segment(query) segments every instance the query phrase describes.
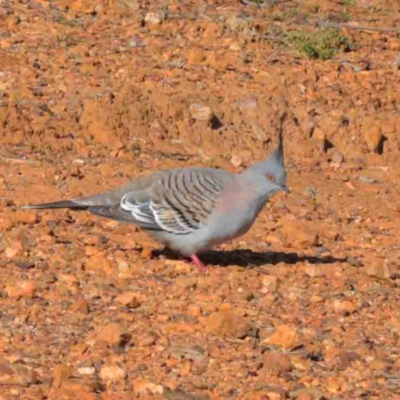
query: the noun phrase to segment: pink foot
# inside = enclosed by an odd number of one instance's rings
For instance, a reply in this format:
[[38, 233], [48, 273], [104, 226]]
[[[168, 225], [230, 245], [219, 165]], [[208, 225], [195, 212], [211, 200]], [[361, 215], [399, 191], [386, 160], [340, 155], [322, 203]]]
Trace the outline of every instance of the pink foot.
[[199, 269], [199, 271], [204, 273], [205, 271], [206, 273], [207, 269], [203, 264], [199, 258], [198, 258], [196, 254], [194, 254], [190, 256], [191, 260], [196, 264]]

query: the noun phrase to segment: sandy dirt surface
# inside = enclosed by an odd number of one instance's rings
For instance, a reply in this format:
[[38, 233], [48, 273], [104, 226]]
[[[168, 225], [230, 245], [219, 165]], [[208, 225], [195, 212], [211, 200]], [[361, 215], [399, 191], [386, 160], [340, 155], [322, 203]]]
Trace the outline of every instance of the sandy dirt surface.
[[[399, 219], [400, 205], [400, 111], [400, 12], [398, 0], [296, 1], [235, 2], [231, 1], [90, 1], [0, 0], [0, 399], [99, 400], [160, 399], [178, 400], [245, 399], [253, 400], [400, 399]], [[21, 211], [18, 206], [91, 194], [109, 189], [154, 170], [195, 165], [218, 167], [237, 172], [266, 156], [275, 146], [280, 115], [285, 109], [288, 113], [285, 134], [286, 161], [291, 195], [275, 195], [248, 234], [203, 256], [210, 271], [202, 275], [193, 264], [174, 257], [132, 225], [124, 225], [75, 211]], [[339, 24], [348, 44], [327, 60], [308, 58], [286, 41], [295, 30], [321, 35], [321, 23]]]

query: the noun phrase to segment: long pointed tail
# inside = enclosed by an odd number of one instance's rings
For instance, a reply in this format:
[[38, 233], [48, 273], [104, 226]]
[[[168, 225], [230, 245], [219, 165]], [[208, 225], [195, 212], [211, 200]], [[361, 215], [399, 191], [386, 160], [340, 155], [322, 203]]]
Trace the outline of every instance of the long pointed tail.
[[71, 200], [64, 200], [66, 201], [62, 201], [52, 202], [39, 204], [27, 205], [20, 208], [25, 209], [57, 209], [61, 208], [80, 209], [86, 209], [89, 207], [86, 205], [78, 204], [75, 202]]

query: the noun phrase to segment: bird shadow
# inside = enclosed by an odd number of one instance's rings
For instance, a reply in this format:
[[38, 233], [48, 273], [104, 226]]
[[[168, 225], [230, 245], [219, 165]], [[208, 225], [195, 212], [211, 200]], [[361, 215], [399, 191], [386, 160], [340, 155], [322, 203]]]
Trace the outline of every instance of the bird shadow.
[[[225, 267], [232, 265], [236, 265], [245, 268], [252, 268], [264, 265], [275, 265], [282, 263], [293, 265], [295, 264], [307, 262], [310, 264], [324, 264], [343, 263], [347, 262], [347, 258], [337, 258], [333, 256], [316, 256], [300, 255], [294, 252], [290, 253], [274, 252], [256, 252], [249, 249], [237, 249], [235, 250], [210, 250], [201, 254], [201, 259], [205, 265], [209, 265]], [[170, 259], [176, 260], [180, 259], [179, 255], [167, 249], [161, 250], [153, 250], [152, 257], [159, 257], [161, 256]]]

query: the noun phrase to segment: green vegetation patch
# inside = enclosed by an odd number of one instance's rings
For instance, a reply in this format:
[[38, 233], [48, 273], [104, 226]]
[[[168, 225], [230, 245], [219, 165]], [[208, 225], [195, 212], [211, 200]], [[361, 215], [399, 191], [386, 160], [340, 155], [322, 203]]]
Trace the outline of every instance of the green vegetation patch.
[[339, 31], [335, 29], [317, 29], [311, 32], [305, 31], [294, 31], [287, 34], [286, 41], [288, 45], [295, 48], [300, 53], [305, 55], [310, 59], [319, 59], [326, 60], [330, 59], [342, 49], [346, 50], [350, 50], [350, 43], [347, 37], [343, 35], [341, 35]]

